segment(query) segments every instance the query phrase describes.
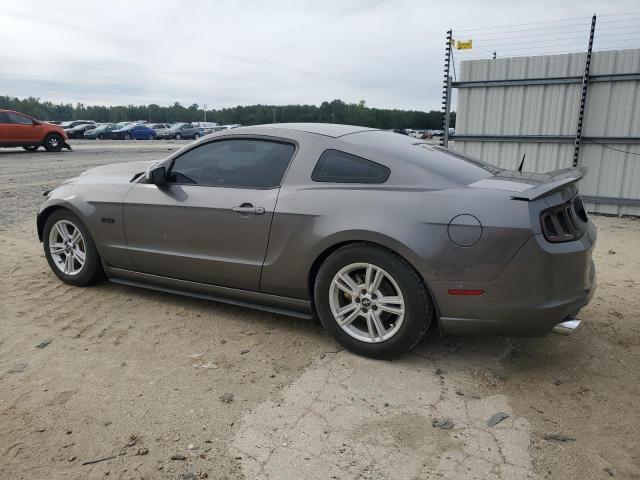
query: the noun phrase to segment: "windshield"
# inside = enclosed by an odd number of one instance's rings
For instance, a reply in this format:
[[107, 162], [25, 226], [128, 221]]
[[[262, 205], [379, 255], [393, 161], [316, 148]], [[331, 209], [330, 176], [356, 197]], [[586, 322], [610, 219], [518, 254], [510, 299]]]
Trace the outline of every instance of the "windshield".
[[172, 130], [177, 130], [184, 126], [186, 124], [182, 123], [177, 124], [173, 125], [169, 128]]

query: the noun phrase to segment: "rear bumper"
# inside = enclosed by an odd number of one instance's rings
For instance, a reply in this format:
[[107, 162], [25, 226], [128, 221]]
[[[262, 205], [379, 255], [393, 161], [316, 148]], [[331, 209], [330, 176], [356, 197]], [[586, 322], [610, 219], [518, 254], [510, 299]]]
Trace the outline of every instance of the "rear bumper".
[[[444, 334], [463, 334], [519, 336], [543, 336], [551, 332], [558, 324], [574, 319], [581, 308], [588, 304], [595, 292], [596, 278], [595, 267], [592, 260], [592, 253], [596, 239], [595, 227], [590, 221], [588, 231], [577, 241], [551, 245], [541, 234], [532, 236], [493, 282], [435, 282], [430, 285], [438, 307], [441, 329]], [[485, 290], [480, 296], [455, 296], [448, 293], [448, 289], [474, 289]]]

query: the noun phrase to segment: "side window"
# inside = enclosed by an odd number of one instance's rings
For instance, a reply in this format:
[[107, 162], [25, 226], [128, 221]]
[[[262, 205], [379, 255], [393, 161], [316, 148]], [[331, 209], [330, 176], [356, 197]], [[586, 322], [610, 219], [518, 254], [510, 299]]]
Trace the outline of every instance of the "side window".
[[9, 118], [9, 123], [15, 124], [28, 125], [32, 125], [33, 123], [32, 119], [28, 117], [18, 114], [11, 112], [7, 112], [7, 114]]
[[312, 180], [316, 182], [347, 183], [364, 183], [371, 184], [384, 183], [388, 178], [391, 170], [387, 167], [360, 157], [336, 150], [330, 150], [323, 151], [312, 173]]
[[6, 124], [11, 122], [10, 121], [8, 115], [6, 112], [0, 112], [0, 123]]
[[286, 169], [296, 148], [291, 144], [272, 141], [244, 139], [232, 139], [207, 143], [191, 150], [176, 159], [171, 168], [168, 182], [182, 184], [194, 184], [208, 186], [248, 188], [274, 188], [280, 185]]

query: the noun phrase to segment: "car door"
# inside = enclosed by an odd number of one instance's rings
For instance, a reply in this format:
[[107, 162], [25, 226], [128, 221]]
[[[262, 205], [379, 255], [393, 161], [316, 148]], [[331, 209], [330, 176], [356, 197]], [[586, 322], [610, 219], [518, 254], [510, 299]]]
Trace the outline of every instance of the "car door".
[[5, 112], [9, 120], [9, 124], [7, 129], [9, 141], [12, 142], [32, 142], [37, 141], [34, 134], [34, 121], [29, 117], [13, 112]]
[[145, 273], [215, 285], [255, 291], [259, 289], [260, 274], [266, 252], [272, 218], [281, 182], [285, 171], [295, 151], [295, 145], [282, 141], [243, 138], [218, 140], [198, 145], [182, 154], [168, 164], [168, 182], [164, 185], [136, 183], [124, 201], [125, 226], [131, 260], [136, 269]]
[[12, 133], [12, 128], [13, 124], [11, 123], [7, 112], [0, 111], [0, 144], [8, 144], [10, 141], [10, 136]]

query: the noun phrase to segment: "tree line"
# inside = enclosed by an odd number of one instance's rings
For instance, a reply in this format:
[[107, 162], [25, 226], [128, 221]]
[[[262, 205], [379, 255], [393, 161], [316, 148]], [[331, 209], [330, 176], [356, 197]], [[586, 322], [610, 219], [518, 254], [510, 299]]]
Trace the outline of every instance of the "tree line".
[[[316, 122], [350, 124], [385, 129], [442, 129], [442, 111], [427, 111], [369, 108], [363, 100], [357, 103], [347, 103], [338, 99], [330, 102], [324, 102], [320, 105], [256, 105], [206, 110], [207, 121], [222, 124], [256, 125], [277, 122]], [[195, 103], [186, 107], [177, 102], [170, 106], [161, 106], [156, 104], [109, 106], [62, 103], [57, 104], [34, 97], [20, 98], [9, 96], [0, 96], [0, 109], [7, 109], [22, 112], [42, 120], [59, 121], [84, 119], [99, 122], [143, 121], [172, 123], [204, 121], [205, 110]], [[452, 113], [451, 125], [455, 125], [455, 113]]]

